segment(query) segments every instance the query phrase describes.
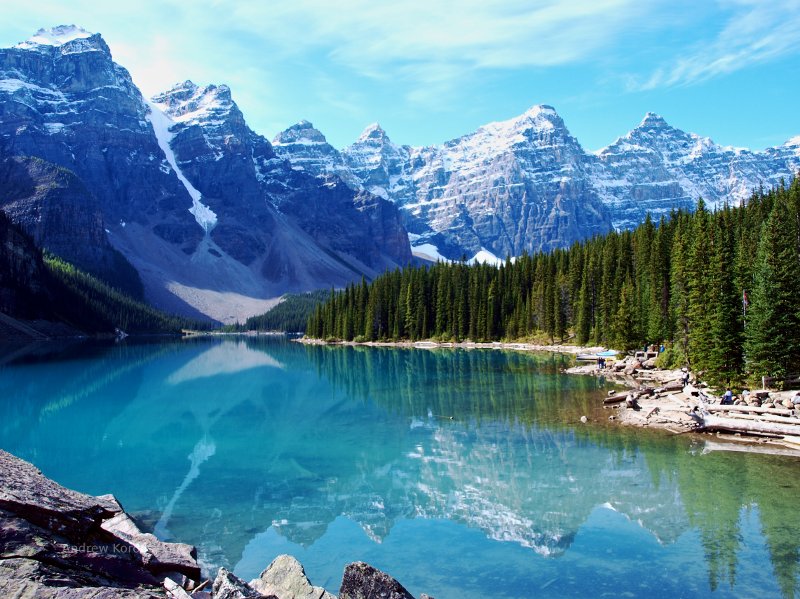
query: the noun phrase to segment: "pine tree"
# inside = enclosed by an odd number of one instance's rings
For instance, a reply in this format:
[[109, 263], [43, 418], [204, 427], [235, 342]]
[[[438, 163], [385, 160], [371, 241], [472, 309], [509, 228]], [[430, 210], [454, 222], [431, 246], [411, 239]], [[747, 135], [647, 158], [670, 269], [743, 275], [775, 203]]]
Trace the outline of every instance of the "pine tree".
[[783, 376], [800, 372], [800, 248], [796, 209], [789, 199], [789, 194], [782, 190], [778, 196], [770, 215], [762, 229], [755, 267], [753, 292], [747, 317], [745, 350], [748, 370], [754, 377], [765, 376]]

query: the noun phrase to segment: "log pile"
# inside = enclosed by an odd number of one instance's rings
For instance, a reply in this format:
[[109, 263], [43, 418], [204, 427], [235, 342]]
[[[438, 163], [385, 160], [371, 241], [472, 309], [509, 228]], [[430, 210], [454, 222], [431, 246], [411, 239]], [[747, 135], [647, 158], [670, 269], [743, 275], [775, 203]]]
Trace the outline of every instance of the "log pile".
[[796, 448], [796, 438], [800, 436], [800, 410], [796, 409], [790, 399], [782, 399], [779, 394], [774, 394], [764, 391], [752, 393], [746, 399], [737, 401], [734, 405], [709, 404], [700, 401], [691, 414], [702, 430], [768, 438], [786, 441], [786, 445]]

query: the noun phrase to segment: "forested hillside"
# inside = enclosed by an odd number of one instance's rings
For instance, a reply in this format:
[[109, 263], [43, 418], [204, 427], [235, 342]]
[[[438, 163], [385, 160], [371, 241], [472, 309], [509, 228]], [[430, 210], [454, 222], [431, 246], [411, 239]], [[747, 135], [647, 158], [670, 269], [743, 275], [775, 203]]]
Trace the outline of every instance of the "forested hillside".
[[318, 305], [330, 297], [330, 291], [319, 290], [313, 292], [298, 294], [287, 294], [280, 303], [262, 315], [254, 316], [247, 319], [244, 328], [246, 330], [296, 332], [305, 332], [308, 319]]
[[571, 338], [579, 344], [597, 344], [627, 349], [650, 343], [667, 343], [672, 363], [686, 363], [720, 381], [800, 371], [800, 183], [796, 178], [791, 185], [756, 193], [743, 205], [709, 212], [701, 199], [695, 212], [676, 211], [656, 224], [649, 219], [633, 231], [615, 232], [554, 252], [525, 255], [499, 266], [438, 263], [434, 266], [406, 268], [385, 274], [371, 283], [353, 284], [313, 312], [306, 331], [310, 337], [354, 340], [513, 340], [545, 335], [553, 342]]
[[117, 328], [129, 333], [178, 333], [183, 328], [199, 328], [207, 325], [163, 313], [124, 294], [52, 255], [44, 256], [31, 237], [0, 211], [0, 312], [17, 319], [65, 324], [81, 333], [113, 333]]

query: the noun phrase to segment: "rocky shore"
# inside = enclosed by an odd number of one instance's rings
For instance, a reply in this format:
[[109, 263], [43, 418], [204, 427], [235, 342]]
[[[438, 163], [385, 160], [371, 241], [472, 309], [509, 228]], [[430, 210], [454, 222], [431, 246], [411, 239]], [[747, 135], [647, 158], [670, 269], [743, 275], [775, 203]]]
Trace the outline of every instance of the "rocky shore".
[[689, 373], [689, 384], [683, 384], [684, 371], [658, 369], [653, 360], [643, 361], [631, 355], [601, 368], [595, 363], [577, 365], [565, 371], [570, 374], [602, 376], [624, 385], [627, 390], [620, 392], [610, 392], [602, 407], [612, 412], [607, 419], [628, 426], [662, 429], [675, 434], [696, 433], [714, 437], [716, 450], [752, 451], [800, 457], [800, 404], [792, 401], [799, 392], [793, 391], [756, 390], [733, 396], [730, 406], [723, 404], [721, 395]]
[[[18, 599], [149, 599], [162, 598], [185, 599], [239, 599], [264, 597], [274, 599], [336, 599], [334, 595], [310, 583], [300, 563], [290, 555], [279, 556], [254, 580], [247, 583], [225, 569], [220, 569], [213, 581], [204, 579], [197, 561], [195, 548], [186, 544], [161, 542], [151, 534], [142, 532], [112, 495], [95, 497], [70, 490], [47, 478], [31, 464], [0, 449], [0, 596]], [[345, 568], [338, 599], [413, 599], [412, 595], [392, 577], [362, 562], [354, 562]]]

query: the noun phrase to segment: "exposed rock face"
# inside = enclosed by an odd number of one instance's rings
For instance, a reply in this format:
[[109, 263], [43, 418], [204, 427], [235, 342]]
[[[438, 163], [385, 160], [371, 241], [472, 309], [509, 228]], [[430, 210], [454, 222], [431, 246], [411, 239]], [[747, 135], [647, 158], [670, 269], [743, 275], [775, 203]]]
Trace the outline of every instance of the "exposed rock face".
[[46, 478], [30, 464], [0, 450], [0, 592], [1, 596], [30, 597], [150, 597], [164, 596], [159, 584], [165, 575], [180, 576], [193, 581], [199, 579], [200, 571], [195, 560], [194, 549], [186, 545], [163, 543], [151, 535], [142, 534], [124, 513], [112, 496], [93, 497], [69, 490]]
[[[337, 154], [328, 145], [323, 154], [316, 145], [297, 143], [285, 145], [281, 151], [292, 163], [312, 172], [337, 174], [346, 181], [357, 180], [356, 187], [393, 201], [402, 208], [408, 229], [417, 245], [432, 243], [447, 258], [473, 257], [483, 249], [500, 256], [563, 246], [575, 240], [610, 230], [611, 220], [598, 195], [585, 181], [586, 173], [592, 162], [551, 107], [538, 106], [516, 119], [484, 126], [474, 133], [439, 146], [412, 148], [394, 145], [377, 123], [367, 128], [356, 143]], [[340, 174], [342, 160], [349, 167], [353, 177]], [[291, 137], [293, 128], [275, 138]]]
[[339, 599], [413, 599], [412, 595], [398, 582], [390, 576], [363, 562], [356, 562], [348, 565], [345, 570], [339, 594]]
[[[744, 200], [759, 186], [770, 187], [795, 175], [800, 167], [800, 137], [761, 152], [721, 147], [707, 139], [672, 128], [661, 117], [650, 112], [636, 129], [595, 154], [584, 150], [552, 107], [540, 105], [518, 117], [481, 127], [475, 132], [437, 146], [413, 147], [394, 145], [378, 124], [369, 126], [355, 143], [338, 153], [330, 147], [310, 140], [325, 140], [317, 130], [307, 133], [308, 143], [285, 143], [280, 152], [299, 168], [318, 174], [336, 174], [350, 185], [394, 201], [401, 209], [414, 246], [422, 253], [454, 259], [473, 256], [482, 248], [500, 258], [528, 251], [567, 246], [573, 242], [612, 229], [634, 228], [649, 213], [656, 218], [676, 208], [693, 209], [701, 195], [712, 207]], [[276, 137], [296, 138], [299, 125]], [[342, 172], [342, 160], [356, 180]]]
[[359, 189], [361, 182], [345, 162], [342, 154], [329, 144], [323, 134], [312, 126], [310, 122], [303, 120], [280, 133], [273, 139], [272, 144], [275, 153], [282, 158], [290, 160], [293, 169], [304, 171], [314, 176], [336, 175], [352, 188]]
[[312, 586], [306, 575], [303, 567], [294, 557], [287, 555], [279, 555], [262, 573], [259, 578], [250, 582], [250, 586], [263, 595], [274, 595], [282, 599], [336, 599], [333, 595], [321, 588]]
[[800, 166], [800, 154], [791, 143], [759, 153], [740, 148], [721, 147], [708, 138], [684, 132], [671, 126], [659, 115], [649, 112], [639, 125], [629, 133], [597, 153], [601, 166], [594, 178], [594, 184], [613, 214], [615, 228], [629, 228], [641, 223], [648, 212], [655, 218], [676, 208], [693, 209], [700, 197], [712, 206], [721, 206], [725, 203], [737, 204], [748, 197], [760, 186], [769, 188], [794, 175]]
[[[25, 205], [14, 213], [45, 245], [99, 274], [108, 261], [103, 252], [110, 245], [121, 251], [140, 273], [148, 299], [159, 307], [192, 315], [203, 313], [219, 320], [232, 320], [267, 309], [263, 300], [285, 293], [343, 284], [408, 262], [411, 256], [406, 234], [395, 205], [379, 198], [371, 198], [297, 170], [275, 155], [269, 142], [248, 128], [226, 85], [199, 87], [187, 81], [146, 103], [125, 69], [114, 63], [104, 39], [71, 26], [38, 32], [31, 40], [0, 52], [0, 155], [16, 159], [15, 170], [6, 169], [7, 188], [24, 187], [25, 169], [20, 170], [20, 156], [34, 156], [73, 172], [76, 179], [59, 187], [68, 209], [57, 218], [46, 211], [55, 199], [38, 188], [15, 199]], [[22, 217], [38, 212], [49, 217], [37, 225]], [[86, 256], [90, 244], [98, 249]], [[72, 229], [72, 237], [61, 234]]]
[[[212, 239], [223, 249], [245, 264], [250, 264], [268, 249], [276, 250], [274, 239], [260, 237], [252, 226], [254, 217], [265, 225], [264, 229], [276, 228], [285, 217], [323, 248], [335, 252], [357, 272], [372, 269], [378, 273], [388, 266], [407, 263], [411, 257], [406, 235], [395, 206], [391, 203], [353, 190], [336, 179], [292, 169], [286, 161], [278, 158], [267, 140], [249, 130], [226, 85], [201, 88], [188, 81], [152, 99], [175, 124], [170, 127], [171, 143], [179, 167], [221, 220], [211, 233]], [[281, 261], [277, 255], [263, 271], [268, 277], [286, 273], [290, 284], [300, 277], [291, 274], [306, 267], [307, 260], [301, 260], [282, 271], [275, 271], [273, 262], [280, 261], [285, 268], [287, 254]], [[325, 146], [325, 142], [308, 141], [302, 138], [303, 143]], [[300, 137], [310, 129], [296, 131]]]
[[146, 117], [148, 109], [127, 71], [113, 62], [110, 50], [99, 34], [90, 34], [77, 28], [57, 28], [49, 32], [41, 31], [35, 37], [12, 48], [0, 50], [0, 142], [7, 155], [36, 156], [70, 170], [76, 174], [98, 199], [109, 227], [116, 227], [122, 222], [136, 222], [144, 225], [167, 224], [174, 231], [182, 231], [180, 236], [187, 249], [193, 249], [203, 236], [192, 224], [191, 215], [186, 214], [186, 193], [167, 167]]
[[106, 235], [104, 218], [100, 204], [94, 196], [72, 172], [37, 158], [27, 157], [12, 157], [0, 162], [0, 206], [13, 221], [22, 226], [38, 245], [139, 298], [142, 294], [141, 283], [135, 270], [109, 243]]

